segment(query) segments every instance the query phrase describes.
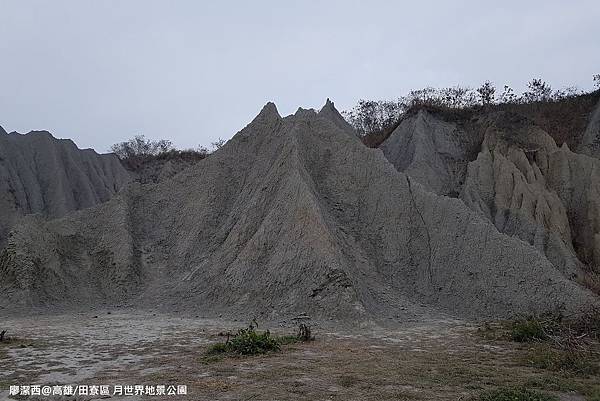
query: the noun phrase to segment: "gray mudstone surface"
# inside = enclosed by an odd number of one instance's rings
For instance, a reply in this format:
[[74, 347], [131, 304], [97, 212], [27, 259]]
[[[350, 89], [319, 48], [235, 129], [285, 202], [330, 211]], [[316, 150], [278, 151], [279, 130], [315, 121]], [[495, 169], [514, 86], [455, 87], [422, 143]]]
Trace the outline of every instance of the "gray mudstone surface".
[[[437, 195], [416, 179], [396, 169], [379, 149], [368, 149], [344, 126], [330, 102], [319, 112], [301, 109], [295, 114], [282, 119], [273, 103], [266, 104], [258, 116], [216, 153], [171, 178], [154, 184], [132, 183], [107, 202], [49, 221], [33, 216], [27, 217], [16, 229], [0, 259], [0, 302], [6, 310], [93, 305], [127, 305], [175, 310], [194, 310], [201, 314], [267, 318], [308, 314], [314, 318], [345, 320], [399, 319], [443, 312], [462, 317], [495, 317], [546, 311], [561, 307], [573, 312], [597, 302], [597, 297], [566, 277], [561, 270], [530, 244], [500, 232], [491, 220], [459, 199]], [[558, 174], [551, 179], [558, 181], [565, 177]]]
[[131, 178], [114, 154], [98, 154], [90, 149], [80, 150], [71, 140], [59, 139], [44, 131], [34, 131], [24, 135], [14, 132], [9, 134], [0, 128], [0, 248], [4, 245], [9, 231], [23, 215], [38, 214], [45, 218], [54, 218], [61, 217], [72, 211], [90, 207], [106, 201], [122, 188]]

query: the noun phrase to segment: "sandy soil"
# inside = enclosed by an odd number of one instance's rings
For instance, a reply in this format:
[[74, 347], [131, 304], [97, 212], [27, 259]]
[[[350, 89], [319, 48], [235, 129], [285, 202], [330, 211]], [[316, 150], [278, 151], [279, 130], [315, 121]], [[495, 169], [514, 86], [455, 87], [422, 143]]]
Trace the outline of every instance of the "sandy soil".
[[[351, 330], [334, 330], [316, 326], [316, 341], [285, 346], [281, 352], [263, 356], [207, 361], [204, 355], [207, 345], [224, 339], [218, 333], [242, 327], [245, 323], [130, 311], [99, 312], [50, 316], [0, 319], [1, 326], [19, 340], [0, 349], [0, 400], [9, 399], [9, 385], [104, 385], [155, 385], [186, 384], [188, 396], [144, 397], [148, 399], [216, 400], [466, 400], [483, 390], [504, 385], [523, 385], [555, 392], [565, 400], [586, 400], [575, 391], [592, 385], [598, 378], [577, 379], [528, 367], [521, 363], [527, 346], [487, 340], [478, 334], [476, 325], [451, 320], [411, 323], [394, 330], [374, 327]], [[78, 396], [65, 398], [70, 400], [113, 399], [138, 400], [141, 396], [105, 397]], [[272, 330], [279, 334], [289, 334], [293, 329], [273, 326]], [[14, 397], [14, 399], [62, 399], [51, 397]]]

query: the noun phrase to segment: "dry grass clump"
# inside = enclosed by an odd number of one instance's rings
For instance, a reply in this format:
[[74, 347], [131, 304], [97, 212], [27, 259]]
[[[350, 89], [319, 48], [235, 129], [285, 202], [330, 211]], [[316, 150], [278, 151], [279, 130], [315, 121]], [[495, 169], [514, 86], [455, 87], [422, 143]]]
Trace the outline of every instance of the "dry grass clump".
[[586, 271], [581, 278], [580, 283], [587, 288], [596, 294], [600, 296], [600, 274], [596, 272], [592, 271]]

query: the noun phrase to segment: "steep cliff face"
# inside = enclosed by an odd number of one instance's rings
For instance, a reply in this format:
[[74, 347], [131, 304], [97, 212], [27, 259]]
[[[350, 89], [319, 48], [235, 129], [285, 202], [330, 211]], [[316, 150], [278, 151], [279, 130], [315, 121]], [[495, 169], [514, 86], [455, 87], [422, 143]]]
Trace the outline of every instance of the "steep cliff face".
[[89, 207], [108, 200], [129, 180], [129, 175], [121, 165], [116, 156], [111, 154], [101, 155], [90, 149], [80, 151], [71, 140], [56, 139], [46, 131], [36, 131], [23, 135], [16, 133], [8, 134], [2, 130], [0, 134], [0, 247], [4, 243], [9, 230], [22, 215], [31, 214], [39, 214], [46, 218], [60, 217], [71, 211]]
[[427, 192], [418, 182], [395, 169], [378, 150], [365, 148], [339, 120], [332, 104], [319, 113], [301, 109], [294, 115], [282, 118], [273, 104], [267, 104], [256, 118], [221, 149], [173, 178], [147, 185], [133, 184], [106, 203], [51, 221], [29, 218], [19, 227], [0, 258], [0, 288], [6, 296], [0, 299], [8, 309], [26, 306], [87, 305], [128, 301], [133, 305], [183, 309], [201, 309], [203, 313], [273, 317], [306, 312], [316, 317], [329, 317], [341, 320], [400, 318], [444, 312], [462, 316], [498, 316], [546, 311], [562, 305], [573, 311], [595, 302], [593, 295], [571, 281], [528, 244], [500, 233], [491, 222], [466, 207], [462, 201]]
[[500, 231], [528, 242], [541, 252], [567, 275], [571, 276], [577, 273], [579, 265], [573, 246], [573, 241], [567, 207], [554, 187], [551, 176], [555, 174], [556, 163], [554, 161], [558, 149], [553, 140], [543, 131], [533, 128], [507, 132], [492, 125], [487, 128], [481, 152], [476, 160], [469, 164], [461, 197], [466, 204], [491, 220]]
[[[559, 148], [549, 135], [526, 118], [514, 113], [505, 112], [481, 113], [469, 122], [469, 133], [457, 129], [457, 124], [423, 111], [402, 125], [381, 145], [384, 153], [397, 168], [413, 177], [431, 191], [447, 195], [449, 186], [466, 205], [493, 223], [499, 231], [518, 238], [532, 245], [568, 277], [574, 278], [581, 274], [582, 263], [595, 268], [600, 265], [598, 242], [600, 211], [598, 196], [600, 189], [599, 160], [570, 151], [566, 144]], [[452, 146], [442, 145], [450, 141]]]
[[441, 195], [458, 196], [462, 187], [468, 163], [476, 157], [482, 140], [482, 135], [477, 131], [468, 134], [459, 124], [442, 120], [423, 110], [402, 121], [398, 127], [380, 147], [386, 157], [398, 170], [406, 173], [435, 193]]

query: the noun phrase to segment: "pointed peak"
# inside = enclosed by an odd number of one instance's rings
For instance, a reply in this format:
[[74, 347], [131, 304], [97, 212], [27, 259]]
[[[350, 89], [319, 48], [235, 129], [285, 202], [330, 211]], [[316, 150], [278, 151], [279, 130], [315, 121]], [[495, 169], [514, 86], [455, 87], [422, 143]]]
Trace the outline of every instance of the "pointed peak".
[[8, 133], [4, 130], [2, 126], [0, 126], [0, 134], [4, 134], [7, 135]]
[[268, 101], [263, 107], [261, 111], [261, 113], [267, 112], [268, 113], [274, 113], [278, 115], [279, 115], [277, 107], [274, 102]]
[[332, 102], [328, 97], [323, 107], [320, 109], [319, 114], [322, 115], [326, 115], [332, 112], [335, 114], [339, 114], [339, 113], [335, 107], [334, 102]]
[[339, 111], [335, 108], [334, 103], [328, 97], [325, 104], [321, 109], [318, 114], [321, 117], [329, 120], [333, 122], [338, 127], [354, 136], [355, 132], [351, 125], [346, 121]]
[[277, 109], [276, 105], [272, 102], [267, 102], [263, 107], [259, 113], [255, 118], [254, 120], [262, 120], [281, 119], [281, 117]]
[[[241, 138], [247, 138], [258, 133], [264, 132], [268, 132], [272, 131], [264, 127], [275, 127], [282, 119], [277, 109], [276, 105], [272, 102], [267, 102], [260, 111], [249, 124], [236, 134], [227, 144], [235, 142], [234, 139], [238, 140]], [[229, 148], [227, 145], [222, 148]]]

